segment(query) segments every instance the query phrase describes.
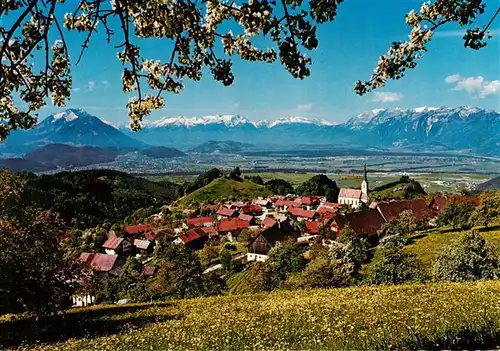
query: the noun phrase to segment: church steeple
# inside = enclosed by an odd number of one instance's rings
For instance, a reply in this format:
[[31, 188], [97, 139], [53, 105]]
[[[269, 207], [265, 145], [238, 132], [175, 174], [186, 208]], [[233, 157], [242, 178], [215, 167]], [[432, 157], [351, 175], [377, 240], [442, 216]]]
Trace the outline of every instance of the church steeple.
[[368, 195], [368, 180], [367, 176], [366, 161], [364, 164], [364, 177], [361, 185], [361, 189], [363, 194]]

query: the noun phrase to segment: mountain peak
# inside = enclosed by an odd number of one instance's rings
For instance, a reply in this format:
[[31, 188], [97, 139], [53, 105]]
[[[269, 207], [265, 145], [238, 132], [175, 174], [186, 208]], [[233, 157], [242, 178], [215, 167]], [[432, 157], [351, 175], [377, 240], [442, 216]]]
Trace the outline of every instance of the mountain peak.
[[194, 117], [187, 117], [183, 116], [171, 117], [166, 117], [156, 121], [147, 122], [143, 125], [147, 128], [153, 128], [173, 126], [184, 126], [189, 128], [199, 125], [219, 124], [223, 124], [229, 127], [233, 127], [240, 124], [250, 123], [248, 119], [239, 115], [212, 115], [214, 116]]

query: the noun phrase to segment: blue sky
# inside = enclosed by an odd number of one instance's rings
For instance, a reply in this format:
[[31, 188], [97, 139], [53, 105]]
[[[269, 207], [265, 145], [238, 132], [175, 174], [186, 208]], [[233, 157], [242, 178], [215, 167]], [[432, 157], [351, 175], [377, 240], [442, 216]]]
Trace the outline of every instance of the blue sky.
[[[309, 55], [313, 58], [312, 75], [304, 80], [296, 80], [279, 64], [249, 63], [235, 60], [233, 66], [236, 79], [231, 87], [225, 87], [206, 74], [201, 82], [186, 82], [184, 91], [179, 95], [165, 95], [166, 108], [153, 114], [150, 118], [155, 119], [165, 116], [199, 116], [215, 114], [241, 114], [253, 120], [270, 119], [287, 116], [301, 116], [324, 119], [335, 122], [341, 122], [360, 112], [377, 108], [432, 106], [450, 106], [469, 105], [500, 110], [500, 18], [494, 24], [494, 37], [485, 49], [474, 51], [463, 47], [462, 35], [465, 30], [459, 31], [457, 27], [449, 26], [434, 37], [425, 56], [419, 63], [417, 69], [409, 72], [403, 80], [389, 82], [386, 88], [362, 97], [357, 96], [353, 91], [354, 81], [367, 79], [375, 66], [379, 56], [384, 54], [392, 41], [406, 40], [410, 28], [405, 25], [404, 16], [409, 10], [420, 7], [423, 0], [347, 0], [339, 7], [339, 14], [334, 23], [323, 25], [319, 30], [319, 47]], [[106, 44], [103, 35], [94, 37], [79, 66], [75, 67], [73, 83], [75, 90], [68, 106], [86, 109], [91, 113], [111, 122], [127, 122], [127, 112], [125, 108], [128, 97], [121, 92], [121, 66], [116, 57], [116, 49]], [[168, 41], [151, 42], [145, 41], [142, 48], [147, 57], [167, 60], [170, 54]], [[72, 34], [69, 38], [72, 57], [78, 57], [82, 36]], [[482, 18], [480, 24], [488, 21], [495, 9], [495, 1], [490, 1], [486, 16]], [[52, 107], [42, 109], [41, 117], [58, 110]]]

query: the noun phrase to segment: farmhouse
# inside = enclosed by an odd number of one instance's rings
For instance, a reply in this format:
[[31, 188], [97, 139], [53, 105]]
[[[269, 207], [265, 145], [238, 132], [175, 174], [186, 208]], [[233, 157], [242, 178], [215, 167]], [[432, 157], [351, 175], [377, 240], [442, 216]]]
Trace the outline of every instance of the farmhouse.
[[188, 228], [204, 226], [212, 226], [214, 225], [212, 217], [199, 217], [197, 218], [189, 218], [185, 220], [185, 223]]
[[218, 219], [225, 218], [223, 217], [227, 218], [234, 217], [237, 213], [238, 212], [234, 209], [224, 208], [220, 208], [216, 213], [218, 217]]
[[102, 246], [105, 250], [106, 254], [111, 255], [115, 255], [125, 253], [129, 251], [132, 247], [131, 243], [123, 238], [115, 237], [110, 237]]
[[134, 239], [133, 245], [133, 247], [134, 245], [141, 255], [151, 254], [153, 252], [155, 244], [154, 241], [145, 240], [139, 239]]
[[424, 199], [415, 199], [413, 200], [404, 200], [385, 202], [378, 202], [377, 208], [380, 213], [385, 221], [391, 221], [398, 218], [401, 213], [405, 211], [411, 211], [414, 215], [417, 221], [428, 221], [437, 215], [431, 210]]
[[225, 234], [230, 235], [233, 237], [238, 236], [242, 229], [248, 228], [251, 224], [247, 221], [239, 218], [230, 218], [232, 219], [225, 218], [227, 219], [222, 219], [218, 224], [217, 226], [217, 230], [221, 236]]
[[367, 237], [369, 238], [376, 237], [378, 233], [385, 221], [379, 211], [375, 209], [370, 209], [365, 211], [350, 213], [343, 215], [338, 215], [333, 219], [331, 227], [332, 231], [336, 232], [336, 235], [339, 236], [343, 228], [348, 225], [357, 236]]
[[204, 231], [200, 228], [196, 228], [190, 230], [183, 234], [178, 236], [174, 241], [174, 243], [179, 244], [183, 244], [188, 247], [194, 250], [198, 250], [203, 248], [204, 244], [208, 237]]
[[247, 245], [248, 252], [247, 255], [247, 261], [263, 261], [267, 260], [269, 251], [273, 248], [280, 245], [284, 241], [291, 239], [295, 240], [299, 237], [299, 233], [296, 232], [291, 225], [286, 222], [282, 224], [278, 223], [274, 226], [263, 231]]
[[305, 210], [299, 207], [293, 207], [288, 209], [288, 213], [289, 213], [299, 221], [310, 220], [314, 219], [314, 217], [318, 214], [314, 211]]

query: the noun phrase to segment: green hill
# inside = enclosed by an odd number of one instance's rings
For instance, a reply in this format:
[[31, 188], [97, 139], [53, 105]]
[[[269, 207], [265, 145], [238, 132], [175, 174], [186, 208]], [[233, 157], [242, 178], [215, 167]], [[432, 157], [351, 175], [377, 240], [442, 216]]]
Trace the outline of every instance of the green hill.
[[246, 199], [272, 195], [270, 191], [263, 186], [246, 180], [239, 182], [231, 179], [223, 178], [217, 178], [207, 185], [185, 196], [177, 201], [176, 205], [181, 208], [185, 208], [191, 204], [198, 203], [211, 203], [220, 202], [226, 200], [242, 200]]
[[142, 304], [119, 306], [102, 306], [73, 310], [64, 315], [56, 315], [38, 318], [21, 315], [18, 319], [0, 318], [0, 348], [22, 347], [28, 349], [36, 346], [37, 350], [168, 350], [172, 349], [191, 350], [302, 349], [309, 350], [440, 349], [496, 349], [500, 341], [500, 280], [470, 283], [441, 283], [392, 286], [370, 286], [325, 290], [283, 291], [266, 294], [240, 295], [173, 301], [156, 304]]
[[412, 199], [420, 197], [427, 195], [420, 183], [412, 179], [407, 176], [402, 176], [399, 181], [389, 183], [380, 187], [373, 189], [370, 193], [370, 198], [375, 201], [390, 200], [397, 200]]

